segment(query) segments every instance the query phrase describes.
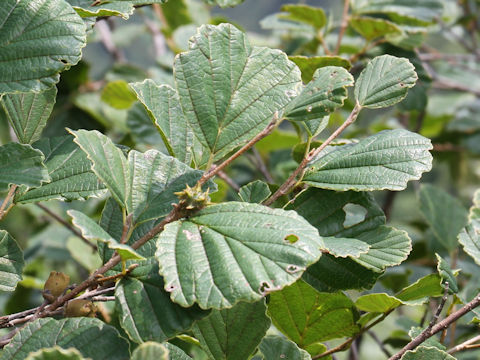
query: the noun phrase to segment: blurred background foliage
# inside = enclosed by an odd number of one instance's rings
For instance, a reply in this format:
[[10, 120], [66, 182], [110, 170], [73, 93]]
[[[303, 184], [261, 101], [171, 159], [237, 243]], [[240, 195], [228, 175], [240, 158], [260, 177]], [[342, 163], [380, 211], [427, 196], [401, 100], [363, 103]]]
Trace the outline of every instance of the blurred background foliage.
[[[463, 270], [457, 278], [462, 287], [458, 298], [469, 299], [480, 290], [480, 271], [458, 246], [456, 235], [465, 226], [474, 191], [480, 186], [480, 52], [479, 48], [480, 4], [478, 0], [445, 0], [443, 12], [428, 25], [412, 20], [394, 23], [401, 35], [390, 29], [389, 35], [368, 34], [352, 21], [346, 29], [338, 52], [356, 77], [370, 58], [383, 53], [406, 57], [415, 64], [420, 80], [404, 102], [384, 110], [365, 110], [355, 124], [344, 134], [345, 138], [363, 137], [385, 129], [406, 128], [431, 138], [434, 145], [434, 164], [431, 172], [424, 175], [421, 181], [436, 187], [422, 187], [419, 182], [412, 182], [406, 192], [375, 192], [391, 224], [407, 231], [413, 240], [413, 251], [406, 262], [387, 271], [372, 291], [395, 291], [436, 270], [436, 251], [448, 260], [451, 267]], [[200, 24], [230, 22], [247, 31], [252, 44], [282, 49], [289, 55], [323, 56], [335, 52], [343, 5], [342, 1], [312, 0], [298, 2], [324, 9], [327, 23], [319, 29], [304, 22], [285, 18], [281, 6], [294, 1], [278, 0], [246, 0], [238, 6], [226, 9], [210, 6], [199, 0], [170, 0], [167, 4], [140, 7], [127, 20], [117, 17], [99, 18], [96, 23], [88, 21], [88, 43], [80, 63], [61, 75], [56, 104], [43, 135], [51, 137], [67, 134], [65, 129], [98, 129], [118, 143], [144, 151], [149, 148], [164, 149], [163, 141], [146, 113], [126, 84], [150, 78], [159, 84], [173, 84], [172, 63], [175, 54], [188, 48], [188, 41]], [[0, 303], [3, 313], [11, 313], [35, 306], [41, 302], [40, 290], [51, 269], [65, 272], [78, 282], [99, 265], [98, 256], [78, 256], [91, 251], [61, 224], [52, 218], [50, 212], [66, 220], [66, 209], [78, 209], [98, 219], [105, 199], [91, 199], [86, 202], [45, 202], [42, 208], [35, 205], [16, 206], [1, 224], [26, 250], [24, 279], [15, 293], [0, 295]], [[235, 187], [266, 176], [270, 183], [280, 183], [297, 165], [295, 154], [300, 152], [305, 131], [285, 122], [274, 134], [259, 143], [254, 150], [238, 160], [229, 168], [225, 178], [216, 180], [220, 188], [213, 198], [214, 202], [237, 198]], [[391, 351], [409, 341], [408, 331], [424, 314], [421, 308], [410, 308], [391, 317], [376, 329], [377, 336]], [[364, 358], [381, 359], [386, 357], [371, 336], [364, 335], [356, 345]], [[451, 341], [458, 342], [472, 334], [472, 328], [465, 325], [475, 317], [473, 313], [459, 323]], [[14, 136], [0, 107], [0, 145], [11, 141]], [[353, 106], [348, 102], [345, 107], [330, 116], [329, 131], [341, 124]], [[479, 359], [480, 351], [458, 355], [458, 359]], [[353, 6], [359, 8], [366, 1], [354, 1]], [[346, 353], [337, 357], [348, 358]], [[455, 308], [451, 302], [449, 312]]]

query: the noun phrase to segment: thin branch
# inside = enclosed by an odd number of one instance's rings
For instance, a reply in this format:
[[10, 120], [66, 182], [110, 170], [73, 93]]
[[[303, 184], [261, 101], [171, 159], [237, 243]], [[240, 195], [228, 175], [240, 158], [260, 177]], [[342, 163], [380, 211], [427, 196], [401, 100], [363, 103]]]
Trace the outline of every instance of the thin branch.
[[480, 292], [473, 300], [468, 303], [458, 310], [451, 314], [443, 320], [439, 322], [432, 327], [426, 329], [405, 346], [405, 347], [393, 356], [388, 359], [390, 360], [397, 360], [401, 358], [406, 351], [415, 349], [415, 348], [426, 340], [442, 330], [447, 328], [461, 317], [468, 313], [473, 309], [480, 306]]
[[275, 182], [267, 167], [258, 150], [254, 147], [251, 148], [253, 157], [248, 157], [257, 167], [264, 177], [269, 183], [273, 183]]
[[350, 4], [350, 0], [344, 0], [344, 5], [343, 9], [342, 16], [341, 24], [338, 36], [337, 41], [336, 47], [334, 53], [336, 56], [339, 52], [342, 40], [347, 27], [348, 27], [348, 20], [349, 22], [348, 13]]
[[369, 334], [379, 347], [380, 349], [386, 356], [391, 357], [392, 355], [389, 351], [384, 345], [383, 343], [377, 336], [372, 330], [366, 332]]
[[83, 236], [80, 231], [79, 231], [69, 223], [53, 212], [47, 207], [39, 203], [34, 204], [41, 209], [46, 213], [57, 221], [61, 224], [76, 236], [79, 238], [86, 244], [95, 252], [97, 251], [97, 246], [85, 238]]
[[101, 20], [97, 20], [96, 27], [98, 29], [102, 44], [103, 44], [106, 49], [113, 57], [117, 62], [125, 62], [125, 57], [122, 51], [119, 50], [113, 41], [112, 37], [112, 33], [109, 25], [106, 18]]
[[318, 154], [336, 138], [350, 125], [356, 120], [361, 109], [361, 106], [357, 103], [347, 119], [329, 138], [322, 143], [320, 147], [312, 150], [304, 158], [298, 167], [270, 198], [263, 202], [264, 205], [268, 206], [275, 202], [277, 199], [291, 191], [297, 184], [297, 177], [302, 175], [309, 162], [316, 158]]
[[219, 177], [227, 183], [231, 188], [237, 192], [240, 190], [240, 186], [231, 178], [223, 171], [219, 171], [217, 175]]
[[[18, 186], [14, 184], [12, 184], [3, 202], [0, 207], [0, 220], [7, 214], [12, 207], [13, 205], [13, 198], [15, 194], [16, 190]], [[7, 207], [8, 203], [10, 205]], [[9, 202], [12, 201], [11, 203]]]
[[156, 22], [153, 21], [147, 18], [144, 19], [146, 25], [148, 29], [152, 35], [153, 41], [153, 45], [155, 50], [155, 54], [156, 58], [158, 58], [164, 55], [167, 51], [165, 38]]
[[128, 240], [130, 232], [133, 217], [133, 213], [131, 214], [129, 214], [126, 218], [123, 225], [122, 234], [120, 242], [121, 244], [125, 244]]
[[449, 283], [445, 282], [444, 294], [438, 306], [436, 311], [431, 320], [426, 330], [424, 331], [430, 331], [437, 322], [448, 298]]
[[447, 353], [452, 354], [462, 351], [467, 350], [474, 348], [473, 346], [477, 347], [480, 346], [480, 344], [474, 344], [480, 341], [480, 335], [478, 335], [474, 337], [452, 348], [447, 351]]

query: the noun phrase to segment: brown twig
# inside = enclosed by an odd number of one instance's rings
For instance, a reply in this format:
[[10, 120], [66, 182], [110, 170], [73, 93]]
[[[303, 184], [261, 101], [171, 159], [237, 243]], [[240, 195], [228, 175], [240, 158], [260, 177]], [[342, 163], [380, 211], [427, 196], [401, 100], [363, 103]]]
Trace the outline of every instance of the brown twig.
[[240, 186], [231, 178], [223, 171], [219, 171], [217, 175], [219, 177], [227, 183], [231, 188], [237, 192], [240, 190]]
[[401, 358], [406, 351], [415, 349], [419, 345], [429, 338], [442, 330], [447, 328], [461, 317], [468, 313], [472, 310], [480, 305], [480, 292], [473, 300], [468, 303], [458, 310], [451, 314], [441, 321], [436, 324], [431, 328], [429, 327], [416, 337], [403, 348], [393, 356], [388, 359], [390, 360], [397, 360]]
[[[13, 198], [15, 194], [16, 190], [18, 186], [14, 184], [12, 184], [3, 202], [0, 207], [0, 221], [7, 214], [12, 207], [13, 205]], [[9, 202], [12, 201], [11, 203]]]
[[122, 51], [120, 51], [113, 41], [112, 37], [112, 33], [109, 25], [107, 19], [101, 19], [96, 22], [96, 27], [100, 35], [101, 41], [105, 48], [113, 57], [117, 62], [125, 62], [125, 57]]
[[248, 158], [258, 169], [262, 175], [263, 175], [267, 182], [271, 183], [275, 182], [267, 167], [258, 150], [254, 147], [253, 146], [251, 150], [252, 152], [252, 156], [248, 156]]
[[444, 293], [440, 302], [426, 330], [424, 331], [429, 331], [438, 321], [438, 320], [448, 298], [449, 283], [445, 281], [445, 284]]
[[320, 147], [312, 150], [307, 154], [297, 168], [289, 177], [278, 189], [274, 194], [263, 203], [264, 205], [268, 206], [275, 202], [279, 198], [284, 195], [285, 195], [294, 188], [297, 183], [297, 177], [302, 175], [309, 162], [313, 160], [317, 155], [346, 129], [350, 125], [356, 120], [361, 109], [361, 106], [357, 103], [347, 119], [344, 123], [331, 134], [329, 138], [322, 143]]
[[340, 49], [341, 43], [349, 21], [348, 12], [349, 12], [350, 0], [344, 0], [344, 5], [342, 14], [342, 18], [336, 46], [334, 53], [336, 55], [338, 54]]
[[382, 342], [374, 332], [370, 330], [371, 331], [367, 331], [367, 332], [372, 338], [379, 347], [380, 349], [386, 356], [391, 357], [392, 355]]
[[53, 212], [47, 207], [39, 203], [34, 204], [41, 209], [46, 213], [53, 218], [58, 222], [61, 224], [76, 236], [82, 240], [87, 245], [92, 248], [92, 251], [96, 252], [97, 250], [97, 246], [85, 238], [83, 236], [80, 231], [79, 231], [69, 223]]
[[480, 335], [478, 335], [474, 337], [452, 348], [447, 351], [447, 353], [452, 354], [458, 352], [475, 348], [479, 348], [480, 344], [474, 344], [480, 341]]

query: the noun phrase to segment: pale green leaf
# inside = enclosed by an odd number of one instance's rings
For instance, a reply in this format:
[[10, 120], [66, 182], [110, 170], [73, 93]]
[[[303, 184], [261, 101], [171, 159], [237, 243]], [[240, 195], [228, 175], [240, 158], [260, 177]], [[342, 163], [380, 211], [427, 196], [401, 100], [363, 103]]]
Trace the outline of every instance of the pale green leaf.
[[124, 19], [127, 19], [133, 14], [135, 5], [141, 5], [166, 2], [168, 0], [119, 0], [103, 1], [92, 7], [92, 0], [67, 0], [81, 17], [97, 17], [120, 16]]
[[410, 0], [369, 0], [364, 2], [362, 6], [355, 10], [356, 13], [363, 14], [384, 14], [388, 16], [395, 22], [422, 25], [427, 25], [432, 23], [436, 18], [441, 16], [443, 11], [443, 4], [442, 0], [424, 0], [420, 1]]
[[468, 215], [466, 210], [460, 201], [441, 189], [428, 184], [423, 184], [420, 189], [419, 196], [420, 206], [420, 210], [430, 227], [437, 240], [447, 251], [452, 251], [458, 247], [457, 237], [461, 229], [466, 225]]
[[[436, 336], [434, 336], [427, 338], [422, 344], [422, 346], [429, 347], [433, 347], [438, 349], [444, 351], [446, 350], [446, 346], [441, 343], [437, 338]], [[414, 339], [422, 333], [424, 329], [422, 327], [414, 326], [408, 331], [408, 334], [412, 340]]]
[[420, 305], [424, 303], [428, 302], [430, 297], [438, 297], [443, 295], [443, 289], [441, 285], [441, 277], [437, 274], [430, 274], [426, 276], [421, 278], [414, 283], [403, 289], [398, 293], [394, 296], [402, 301], [411, 305]]
[[441, 350], [434, 347], [419, 346], [414, 350], [410, 350], [405, 353], [401, 358], [401, 360], [455, 360], [455, 358], [447, 353]]
[[82, 233], [83, 237], [89, 240], [94, 240], [107, 243], [109, 248], [115, 250], [123, 260], [141, 260], [145, 258], [139, 254], [128, 245], [120, 243], [111, 236], [99, 225], [86, 215], [76, 210], [68, 210], [67, 213], [72, 218], [72, 222]]
[[80, 351], [84, 357], [94, 360], [114, 359], [121, 360], [129, 360], [129, 346], [125, 339], [121, 338], [116, 329], [95, 318], [87, 318], [68, 318], [61, 320], [56, 320], [52, 318], [43, 318], [27, 323], [24, 327], [19, 330], [8, 345], [4, 347], [2, 354], [2, 360], [24, 360], [31, 353], [46, 348], [52, 347], [56, 345], [64, 349], [68, 349], [73, 347]]
[[[127, 198], [127, 209], [129, 209], [129, 213], [133, 213], [133, 221], [138, 223], [161, 217], [169, 213], [172, 208], [172, 203], [178, 203], [178, 198], [174, 193], [179, 192], [185, 189], [187, 185], [193, 187], [201, 177], [203, 172], [198, 170], [194, 170], [188, 166], [174, 158], [164, 154], [156, 150], [149, 150], [143, 153], [133, 150], [128, 154], [128, 163], [130, 171], [130, 177], [128, 187], [131, 192]], [[210, 180], [204, 187], [215, 191], [217, 186]]]
[[35, 352], [29, 354], [26, 360], [81, 360], [86, 359], [82, 355], [78, 350], [74, 348], [64, 349], [58, 346], [54, 346], [54, 347], [42, 349]]
[[342, 67], [348, 70], [352, 67], [351, 63], [347, 60], [341, 57], [337, 56], [315, 56], [311, 57], [301, 56], [289, 56], [289, 60], [293, 61], [297, 65], [301, 71], [303, 83], [307, 83], [311, 81], [316, 70], [323, 67], [331, 66], [338, 67]]
[[129, 184], [130, 174], [129, 166], [126, 158], [121, 149], [115, 146], [109, 138], [97, 131], [78, 130], [70, 132], [75, 136], [75, 141], [86, 154], [92, 163], [92, 170], [110, 191], [112, 195], [118, 203], [129, 210], [127, 206], [127, 198], [130, 192]]
[[360, 106], [368, 108], [381, 108], [390, 106], [397, 103], [405, 98], [409, 89], [415, 85], [417, 78], [414, 66], [405, 58], [399, 58], [389, 55], [383, 55], [375, 58], [367, 64], [366, 68], [361, 73], [356, 82], [354, 94], [357, 102]]
[[223, 8], [229, 7], [233, 7], [242, 3], [245, 0], [203, 0], [208, 4], [213, 5], [217, 5]]
[[101, 99], [103, 101], [109, 105], [117, 109], [126, 109], [130, 108], [137, 98], [130, 88], [127, 82], [123, 80], [117, 80], [108, 83], [102, 90]]
[[319, 342], [348, 336], [352, 336], [358, 332], [359, 328], [356, 324], [358, 314], [352, 301], [342, 293], [320, 293], [304, 282], [300, 280], [278, 292], [272, 293], [268, 305], [268, 312], [275, 327], [283, 333], [300, 347], [307, 350], [311, 346]]
[[293, 342], [283, 337], [279, 336], [275, 336], [269, 335], [264, 338], [260, 344], [259, 349], [261, 353], [264, 360], [277, 360], [281, 359], [296, 360], [310, 360], [311, 356], [305, 350], [299, 349], [297, 345]]
[[376, 38], [382, 37], [388, 35], [397, 35], [402, 33], [402, 30], [395, 24], [387, 20], [383, 19], [359, 16], [355, 16], [349, 19], [349, 25], [353, 27], [356, 31], [366, 39], [370, 41]]
[[39, 139], [41, 135], [42, 131], [46, 124], [56, 100], [57, 88], [54, 86], [49, 89], [38, 93], [31, 92], [11, 94], [7, 94], [1, 97], [1, 103], [9, 121], [20, 143], [30, 144]]
[[162, 344], [154, 342], [145, 342], [138, 346], [132, 353], [131, 360], [169, 360], [169, 350]]
[[56, 199], [68, 201], [73, 200], [86, 199], [90, 197], [97, 197], [105, 192], [105, 186], [91, 170], [91, 163], [84, 152], [73, 141], [73, 137], [69, 135], [61, 137], [45, 138], [35, 142], [32, 146], [42, 152], [45, 157], [45, 165], [48, 171], [51, 181], [37, 188], [30, 189], [26, 192], [15, 195], [15, 203], [26, 203], [43, 201], [52, 199]]
[[213, 310], [209, 316], [196, 322], [192, 330], [195, 337], [199, 340], [202, 347], [212, 359], [218, 360], [223, 359], [240, 360], [247, 359], [254, 351], [265, 335], [271, 323], [270, 319], [266, 316], [266, 308], [264, 300], [253, 303], [240, 302], [232, 308], [221, 310]]
[[86, 45], [86, 30], [84, 22], [64, 0], [3, 0], [0, 10], [0, 94], [4, 93], [25, 92], [33, 91], [37, 92], [48, 89], [59, 81], [59, 73], [79, 61], [81, 56], [81, 49]]
[[355, 301], [355, 306], [360, 310], [369, 312], [373, 312], [384, 313], [388, 311], [392, 310], [402, 305], [404, 303], [397, 298], [389, 295], [385, 293], [377, 293], [373, 294], [369, 294], [361, 296]]
[[480, 266], [480, 241], [479, 237], [480, 231], [480, 190], [477, 190], [474, 195], [473, 200], [473, 205], [470, 209], [469, 216], [469, 221], [466, 227], [462, 229], [458, 236], [458, 242], [462, 245], [465, 252], [472, 257], [473, 260]]
[[100, 258], [97, 252], [92, 252], [92, 247], [91, 247], [81, 239], [75, 236], [73, 236], [68, 238], [66, 246], [72, 258], [82, 266], [88, 271], [91, 272], [101, 267], [102, 263]]
[[294, 121], [303, 121], [307, 120], [320, 119], [342, 106], [348, 95], [346, 87], [353, 86], [354, 81], [352, 75], [344, 68], [332, 66], [328, 66], [316, 70], [311, 81], [303, 88], [299, 95], [295, 97], [285, 109], [284, 117], [289, 120]]
[[15, 290], [17, 284], [22, 278], [22, 273], [24, 265], [23, 253], [16, 241], [6, 230], [0, 230], [0, 291], [11, 291]]
[[[273, 291], [279, 290], [297, 280], [305, 269], [319, 258], [323, 242], [316, 229], [293, 211], [286, 211], [248, 203], [230, 202], [207, 207], [185, 220], [178, 221], [168, 224], [158, 238], [156, 256], [160, 265], [160, 274], [165, 277], [166, 290], [170, 292], [172, 300], [184, 306], [189, 306], [196, 302], [203, 308], [226, 308], [241, 300], [254, 301]], [[291, 236], [299, 238], [292, 242]]]
[[174, 63], [174, 75], [182, 109], [197, 138], [212, 154], [216, 160], [246, 142], [266, 127], [269, 122], [297, 95], [297, 88], [300, 84], [300, 70], [287, 57], [283, 52], [262, 47], [251, 47], [243, 33], [228, 23], [219, 26], [205, 25], [199, 28], [197, 34], [190, 39], [190, 50], [177, 56]]
[[330, 254], [336, 257], [344, 257], [358, 258], [361, 254], [365, 254], [370, 250], [370, 245], [365, 242], [355, 239], [351, 238], [329, 237], [324, 237], [324, 242], [326, 251]]
[[[327, 126], [329, 121], [329, 116], [325, 116], [324, 118], [315, 119], [304, 121], [303, 124], [309, 136], [313, 138], [320, 134]], [[302, 157], [303, 159], [303, 155], [302, 153]]]
[[344, 191], [349, 190], [364, 191], [383, 190], [387, 189], [397, 191], [405, 189], [408, 181], [417, 180], [421, 177], [422, 173], [430, 170], [432, 165], [432, 157], [429, 151], [433, 147], [430, 140], [418, 134], [402, 129], [396, 130], [385, 130], [353, 144], [328, 148], [320, 153], [318, 157], [311, 162], [305, 173], [303, 181], [312, 186], [327, 189]]
[[325, 12], [322, 8], [314, 7], [302, 4], [287, 4], [282, 6], [281, 10], [289, 14], [281, 15], [281, 18], [302, 22], [310, 25], [317, 29], [320, 29], [325, 26], [327, 20]]
[[457, 293], [459, 290], [457, 282], [454, 274], [450, 266], [440, 255], [436, 254], [437, 262], [437, 270], [442, 280], [442, 286], [446, 288], [446, 284], [448, 281], [448, 288], [450, 293]]
[[163, 281], [151, 281], [147, 280], [143, 282], [134, 278], [125, 278], [116, 284], [115, 294], [116, 308], [119, 314], [120, 323], [122, 327], [133, 341], [140, 343], [147, 341], [153, 341], [162, 342], [188, 330], [192, 325], [194, 321], [208, 315], [208, 312], [201, 310], [197, 307], [184, 308], [171, 302], [169, 295], [163, 288]]
[[264, 181], [256, 180], [241, 187], [238, 194], [242, 201], [246, 202], [255, 203], [261, 203], [268, 198], [272, 194], [268, 186]]
[[0, 190], [5, 190], [11, 184], [24, 185], [28, 187], [39, 187], [43, 183], [49, 182], [51, 180], [46, 167], [43, 162], [44, 156], [41, 151], [35, 149], [29, 145], [10, 142], [0, 147]]
[[193, 143], [193, 133], [187, 123], [187, 120], [181, 107], [179, 97], [176, 91], [168, 85], [157, 86], [152, 80], [148, 79], [143, 82], [130, 84], [138, 99], [147, 109], [154, 123], [161, 135], [170, 154], [183, 162], [189, 164], [191, 160], [191, 155]]

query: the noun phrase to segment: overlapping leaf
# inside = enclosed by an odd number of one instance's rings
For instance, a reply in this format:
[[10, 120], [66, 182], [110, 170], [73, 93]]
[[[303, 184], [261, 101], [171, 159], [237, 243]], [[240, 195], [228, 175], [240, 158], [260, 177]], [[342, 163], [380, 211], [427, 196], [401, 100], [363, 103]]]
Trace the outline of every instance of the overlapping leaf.
[[76, 348], [63, 349], [58, 346], [49, 348], [45, 348], [29, 354], [26, 360], [84, 360], [84, 358], [80, 352]]
[[355, 302], [355, 306], [360, 310], [369, 312], [373, 312], [384, 313], [404, 304], [402, 301], [395, 297], [384, 293], [376, 293], [374, 294], [367, 294], [359, 297]]
[[310, 360], [311, 356], [305, 350], [299, 349], [297, 345], [293, 342], [289, 340], [282, 336], [275, 336], [269, 335], [264, 338], [261, 343], [259, 347], [262, 356], [254, 357], [253, 360], [261, 359], [268, 360], [276, 360], [280, 358], [283, 358], [291, 360]]
[[41, 151], [37, 150], [26, 144], [12, 143], [8, 143], [0, 147], [0, 190], [4, 190], [11, 184], [24, 185], [28, 187], [38, 187], [51, 180], [46, 167], [43, 162], [44, 156]]
[[39, 93], [32, 92], [12, 94], [7, 94], [0, 97], [2, 106], [13, 129], [20, 143], [30, 144], [39, 139], [49, 117], [55, 103], [57, 91], [56, 86]]
[[469, 216], [469, 221], [466, 227], [459, 233], [458, 238], [459, 243], [462, 245], [465, 252], [472, 257], [473, 260], [480, 266], [480, 240], [479, 236], [480, 230], [480, 190], [477, 190], [474, 195], [473, 200], [473, 205], [470, 209]]
[[241, 187], [239, 191], [239, 196], [243, 201], [253, 203], [261, 203], [269, 197], [271, 193], [270, 189], [266, 183], [259, 180], [256, 180]]
[[45, 157], [45, 165], [48, 171], [51, 181], [43, 184], [39, 187], [17, 194], [15, 198], [15, 203], [26, 203], [43, 201], [52, 199], [67, 200], [65, 201], [75, 200], [98, 196], [105, 192], [105, 186], [91, 170], [91, 163], [84, 152], [73, 141], [73, 137], [69, 135], [68, 136], [48, 138], [42, 139], [31, 145], [42, 152]]
[[182, 110], [177, 92], [168, 85], [157, 86], [152, 80], [148, 79], [141, 83], [134, 83], [130, 85], [135, 92], [138, 98], [148, 110], [154, 123], [159, 131], [170, 154], [183, 162], [189, 164], [191, 159], [191, 154], [193, 143], [193, 133], [188, 124]]
[[146, 360], [153, 359], [160, 360], [177, 359], [174, 357], [169, 357], [169, 352], [167, 348], [163, 345], [156, 342], [147, 342], [143, 343], [134, 350], [132, 354], [131, 360]]
[[195, 130], [196, 137], [212, 154], [215, 158], [219, 158], [250, 139], [266, 127], [277, 112], [282, 110], [291, 99], [298, 95], [297, 88], [300, 84], [300, 71], [281, 51], [260, 47], [251, 47], [243, 33], [228, 23], [217, 26], [206, 25], [199, 28], [197, 34], [190, 39], [190, 50], [177, 56], [174, 63], [176, 84], [183, 112], [189, 123]]
[[111, 359], [125, 360], [129, 359], [129, 345], [118, 333], [116, 329], [95, 318], [68, 318], [61, 320], [56, 320], [52, 318], [42, 318], [28, 323], [21, 329], [17, 333], [8, 345], [3, 349], [2, 356], [2, 360], [24, 360], [32, 352], [38, 351], [43, 348], [48, 348], [56, 345], [64, 349], [73, 347], [79, 350], [84, 357], [94, 360]]
[[271, 322], [266, 313], [266, 308], [264, 300], [253, 303], [246, 303], [242, 302], [237, 304], [231, 309], [215, 310], [207, 317], [201, 320], [196, 322], [192, 330], [195, 337], [199, 340], [202, 347], [207, 353], [209, 357], [216, 360], [223, 359], [241, 360], [246, 359], [252, 354], [265, 335], [269, 327]]
[[281, 10], [287, 13], [287, 14], [281, 16], [281, 18], [302, 22], [310, 25], [317, 29], [320, 29], [325, 26], [327, 20], [325, 12], [322, 8], [314, 7], [302, 4], [287, 4], [282, 6]]
[[35, 91], [36, 92], [48, 89], [59, 81], [59, 72], [79, 62], [81, 55], [81, 49], [85, 46], [86, 38], [86, 31], [84, 22], [64, 0], [3, 0], [0, 13], [0, 94], [7, 93]]
[[455, 360], [455, 358], [444, 351], [441, 350], [434, 347], [420, 346], [414, 350], [410, 350], [405, 353], [401, 358], [401, 360], [417, 360], [421, 359], [432, 360]]
[[323, 242], [314, 228], [294, 212], [268, 208], [257, 204], [231, 202], [207, 207], [185, 220], [178, 221], [167, 225], [158, 238], [156, 256], [160, 265], [160, 274], [165, 277], [166, 290], [170, 292], [172, 300], [184, 306], [189, 306], [196, 302], [203, 308], [228, 308], [240, 300], [255, 301], [268, 293], [282, 288], [298, 279], [307, 266], [318, 260]]
[[351, 26], [361, 35], [366, 39], [370, 41], [376, 38], [382, 37], [386, 35], [397, 35], [402, 33], [402, 30], [395, 24], [387, 20], [383, 19], [367, 17], [358, 16], [350, 18], [349, 25]]
[[205, 317], [209, 313], [196, 307], [184, 308], [171, 302], [169, 295], [163, 288], [163, 281], [157, 277], [156, 281], [150, 280], [143, 282], [135, 278], [130, 278], [122, 279], [116, 286], [115, 295], [116, 307], [119, 314], [120, 322], [122, 327], [133, 341], [140, 343], [147, 341], [153, 341], [162, 342], [171, 338], [189, 329], [195, 320]]
[[23, 253], [16, 241], [6, 230], [0, 230], [0, 291], [11, 291], [15, 290], [17, 284], [22, 278], [22, 273], [24, 265]]
[[408, 181], [420, 179], [422, 173], [430, 170], [432, 165], [432, 157], [428, 150], [432, 149], [431, 141], [421, 135], [401, 129], [382, 131], [355, 144], [334, 147], [320, 153], [318, 158], [310, 163], [305, 173], [303, 181], [312, 186], [316, 187], [343, 191], [348, 190], [365, 191], [382, 190], [387, 189], [396, 191], [405, 189]]
[[237, 5], [241, 4], [244, 0], [204, 0], [207, 4], [216, 5], [217, 5], [223, 8], [236, 6]]
[[293, 121], [302, 121], [316, 119], [320, 119], [332, 112], [337, 108], [342, 106], [344, 101], [348, 95], [346, 87], [353, 85], [353, 76], [344, 68], [332, 66], [328, 66], [316, 70], [311, 81], [305, 86], [298, 96], [294, 98], [286, 108], [284, 117]]
[[353, 335], [360, 329], [357, 324], [358, 314], [352, 301], [342, 293], [320, 293], [304, 282], [300, 280], [292, 285], [270, 295], [270, 300], [268, 306], [268, 312], [276, 328], [286, 335], [300, 347], [307, 350], [320, 342]]
[[166, 2], [168, 0], [121, 0], [103, 1], [92, 7], [92, 1], [88, 0], [67, 0], [81, 17], [97, 17], [116, 16], [120, 16], [124, 19], [128, 19], [130, 15], [132, 15], [134, 11], [134, 6]]
[[356, 82], [354, 94], [357, 102], [360, 106], [368, 108], [381, 108], [390, 106], [397, 103], [406, 97], [408, 89], [414, 86], [418, 77], [412, 64], [405, 58], [399, 58], [389, 55], [383, 55], [375, 58], [367, 64], [366, 68], [361, 73]]
[[119, 109], [129, 109], [136, 100], [136, 96], [135, 95], [124, 80], [117, 80], [108, 83], [104, 88], [101, 95], [101, 99], [106, 103], [114, 108]]
[[329, 66], [342, 67], [348, 70], [352, 67], [351, 63], [347, 60], [341, 57], [337, 56], [315, 56], [311, 57], [301, 56], [289, 56], [289, 60], [293, 61], [297, 65], [301, 71], [302, 75], [302, 79], [304, 83], [308, 83], [312, 80], [314, 72], [320, 68]]

